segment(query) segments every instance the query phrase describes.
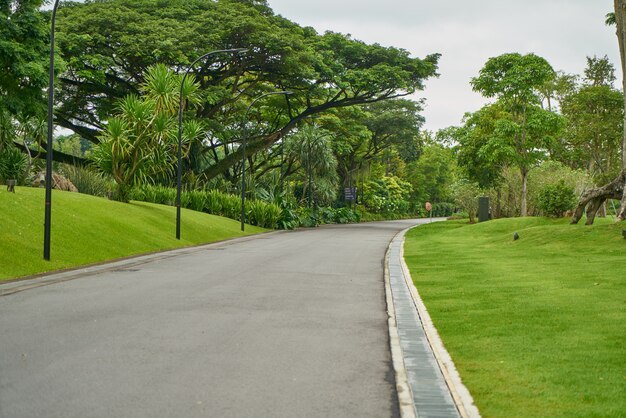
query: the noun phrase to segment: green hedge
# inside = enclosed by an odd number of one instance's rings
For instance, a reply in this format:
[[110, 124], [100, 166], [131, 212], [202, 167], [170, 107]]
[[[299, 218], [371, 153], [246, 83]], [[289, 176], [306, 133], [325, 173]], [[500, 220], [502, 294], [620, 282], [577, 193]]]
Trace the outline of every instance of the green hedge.
[[[183, 191], [181, 195], [181, 207], [210, 214], [227, 217], [232, 219], [239, 220], [241, 215], [241, 201], [239, 196], [224, 193], [214, 190], [202, 191], [195, 190], [191, 191]], [[274, 204], [261, 201], [247, 201], [245, 202], [246, 220], [249, 224], [271, 229], [277, 228], [281, 213], [281, 208]], [[176, 199], [176, 189], [169, 187], [154, 185], [143, 185], [133, 189], [132, 199], [154, 203], [174, 206]]]

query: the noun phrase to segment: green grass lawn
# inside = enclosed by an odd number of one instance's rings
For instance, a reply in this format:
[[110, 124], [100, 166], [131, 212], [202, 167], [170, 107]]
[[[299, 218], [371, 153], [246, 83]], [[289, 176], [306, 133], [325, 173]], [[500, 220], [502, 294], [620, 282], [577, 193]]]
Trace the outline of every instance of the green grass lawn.
[[52, 204], [51, 261], [43, 261], [44, 189], [17, 187], [15, 193], [8, 193], [5, 188], [0, 189], [0, 281], [22, 276], [109, 260], [144, 253], [217, 241], [229, 238], [263, 232], [262, 228], [247, 225], [245, 233], [240, 232], [240, 222], [228, 219], [183, 209], [180, 242], [175, 237], [175, 207], [136, 202], [125, 204], [83, 194], [53, 191]]
[[[483, 417], [626, 417], [626, 242], [621, 233], [626, 223], [615, 224], [606, 220], [597, 221], [595, 226], [569, 225], [567, 220], [552, 220], [540, 218], [498, 220], [472, 225], [463, 220], [429, 224], [408, 232], [405, 247], [405, 258], [417, 287], [448, 350]], [[514, 231], [519, 232], [520, 240], [513, 241]]]

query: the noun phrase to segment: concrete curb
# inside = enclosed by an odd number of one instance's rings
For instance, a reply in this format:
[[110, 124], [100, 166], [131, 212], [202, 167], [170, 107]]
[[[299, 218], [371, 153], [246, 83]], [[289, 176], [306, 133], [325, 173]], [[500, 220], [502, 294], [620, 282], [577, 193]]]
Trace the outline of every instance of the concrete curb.
[[405, 366], [395, 314], [395, 308], [390, 281], [389, 264], [389, 258], [391, 247], [397, 236], [392, 239], [386, 251], [384, 262], [384, 277], [388, 319], [389, 337], [392, 361], [396, 383], [396, 390], [398, 398], [400, 414], [402, 418], [417, 418], [414, 401], [409, 384]]
[[480, 414], [469, 391], [462, 382], [459, 374], [449, 354], [445, 348], [422, 300], [417, 289], [414, 284], [407, 265], [404, 260], [404, 235], [407, 229], [396, 236], [394, 240], [401, 238], [402, 242], [400, 246], [400, 262], [404, 273], [404, 277], [420, 319], [428, 341], [446, 383], [449, 389], [455, 404], [462, 418], [481, 418]]

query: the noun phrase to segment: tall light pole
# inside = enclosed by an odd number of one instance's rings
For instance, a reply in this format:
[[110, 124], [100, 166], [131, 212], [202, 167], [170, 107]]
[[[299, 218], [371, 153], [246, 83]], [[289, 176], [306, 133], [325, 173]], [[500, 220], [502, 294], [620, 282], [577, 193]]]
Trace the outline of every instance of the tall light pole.
[[235, 48], [233, 49], [216, 50], [207, 53], [201, 56], [191, 63], [186, 70], [181, 81], [179, 97], [178, 124], [178, 137], [177, 160], [177, 182], [176, 207], [176, 239], [180, 240], [181, 220], [181, 199], [182, 177], [182, 133], [183, 111], [183, 93], [184, 83], [188, 74], [197, 62], [211, 55], [226, 52], [233, 52], [237, 53], [242, 52], [246, 52], [247, 48]]
[[55, 24], [56, 16], [59, 0], [55, 0], [52, 11], [51, 20], [50, 50], [49, 67], [48, 107], [46, 158], [45, 197], [44, 241], [44, 260], [50, 261], [51, 224], [52, 177], [52, 155], [53, 149], [52, 145], [53, 139], [53, 113], [54, 91], [54, 69], [55, 47]]
[[267, 96], [280, 94], [285, 95], [289, 95], [294, 93], [290, 91], [280, 91], [278, 92], [271, 92], [265, 93], [254, 99], [250, 104], [246, 110], [244, 114], [243, 120], [242, 139], [242, 172], [241, 195], [241, 231], [244, 231], [245, 219], [245, 169], [246, 151], [247, 129], [246, 129], [248, 121], [247, 116], [250, 110], [256, 102]]

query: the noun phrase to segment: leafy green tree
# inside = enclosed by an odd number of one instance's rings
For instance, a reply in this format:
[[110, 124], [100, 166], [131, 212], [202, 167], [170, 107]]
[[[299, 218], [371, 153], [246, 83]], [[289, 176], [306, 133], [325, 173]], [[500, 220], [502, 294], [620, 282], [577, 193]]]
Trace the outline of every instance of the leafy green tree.
[[442, 145], [432, 139], [429, 133], [424, 133], [424, 140], [425, 144], [420, 159], [407, 165], [407, 179], [412, 186], [411, 204], [421, 208], [426, 201], [430, 201], [431, 203], [444, 202], [450, 200], [450, 186], [455, 180], [457, 168], [453, 150]]
[[337, 157], [341, 182], [346, 187], [354, 180], [355, 174], [365, 171], [372, 163], [378, 162], [385, 165], [385, 176], [396, 175], [402, 177], [406, 163], [417, 160], [421, 151], [421, 144], [420, 128], [423, 122], [423, 118], [419, 113], [422, 109], [420, 103], [404, 99], [394, 99], [365, 105], [334, 109], [319, 117], [316, 123], [333, 134], [333, 148]]
[[581, 168], [589, 171], [598, 184], [603, 184], [616, 176], [621, 171], [621, 164], [619, 151], [622, 138], [623, 126], [624, 99], [622, 93], [612, 88], [612, 83], [615, 79], [613, 67], [606, 57], [600, 59], [587, 57], [588, 63], [583, 84], [570, 94], [564, 97], [561, 108], [563, 114], [568, 121], [563, 137], [565, 141], [563, 158], [572, 168]]
[[554, 71], [546, 60], [533, 54], [521, 55], [514, 52], [489, 59], [478, 75], [471, 82], [473, 89], [490, 98], [496, 98], [502, 108], [509, 116], [496, 120], [493, 133], [488, 143], [489, 151], [507, 159], [519, 169], [522, 179], [521, 202], [521, 216], [527, 216], [527, 180], [529, 171], [543, 158], [565, 123], [559, 115], [542, 109], [539, 90], [555, 77]]
[[44, 90], [48, 83], [48, 74], [47, 69], [49, 49], [49, 30], [46, 24], [45, 15], [39, 11], [39, 7], [43, 4], [43, 0], [0, 0], [0, 112], [7, 112], [15, 117], [41, 115], [45, 113]]
[[241, 136], [233, 132], [248, 104], [262, 92], [287, 90], [295, 92], [288, 98], [275, 99], [276, 106], [256, 115], [264, 130], [249, 140], [246, 150], [249, 155], [270, 150], [292, 129], [308, 118], [335, 109], [377, 102], [408, 95], [423, 88], [423, 80], [436, 74], [438, 55], [434, 54], [421, 59], [411, 57], [406, 50], [366, 44], [339, 33], [318, 34], [311, 28], [303, 28], [272, 12], [266, 3], [228, 0], [207, 1], [203, 0], [106, 0], [68, 5], [59, 11], [59, 46], [70, 67], [63, 77], [58, 118], [60, 124], [94, 141], [104, 127], [102, 123], [111, 114], [115, 100], [131, 93], [137, 94], [146, 68], [156, 63], [162, 63], [178, 72], [207, 50], [246, 47], [249, 53], [239, 55], [227, 54], [216, 55], [192, 70], [199, 82], [202, 101], [195, 109], [195, 117], [210, 121], [205, 140], [189, 157], [204, 162], [202, 173], [207, 180], [224, 173], [233, 175], [242, 155], [238, 145]]
[[481, 190], [477, 183], [472, 182], [466, 179], [460, 179], [451, 186], [452, 194], [454, 197], [454, 202], [461, 208], [468, 213], [470, 223], [474, 223], [476, 214], [478, 211], [478, 202], [481, 195]]

